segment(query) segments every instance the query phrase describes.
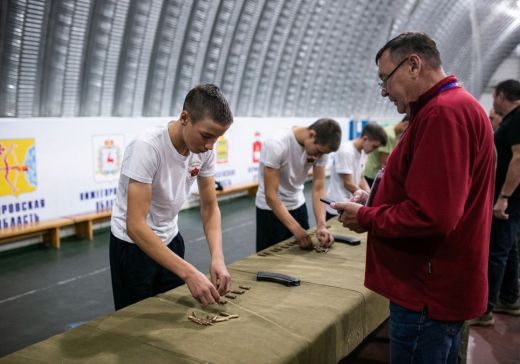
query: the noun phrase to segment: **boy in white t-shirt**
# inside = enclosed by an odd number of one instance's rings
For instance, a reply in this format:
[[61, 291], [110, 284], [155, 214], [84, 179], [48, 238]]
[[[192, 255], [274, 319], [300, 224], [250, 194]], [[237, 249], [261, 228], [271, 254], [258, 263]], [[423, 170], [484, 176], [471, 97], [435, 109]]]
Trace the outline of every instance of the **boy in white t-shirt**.
[[[363, 128], [361, 136], [352, 141], [348, 141], [342, 144], [338, 150], [332, 157], [332, 165], [329, 184], [327, 191], [327, 197], [332, 200], [338, 202], [350, 200], [355, 191], [361, 189], [367, 192], [371, 191], [363, 175], [363, 170], [367, 155], [379, 147], [387, 144], [387, 136], [385, 130], [380, 126], [374, 123], [369, 123]], [[326, 208], [326, 220], [337, 216], [337, 211], [328, 206]]]
[[[218, 138], [229, 128], [234, 120], [226, 99], [218, 87], [210, 84], [196, 86], [187, 94], [179, 119], [168, 123], [166, 127], [151, 128], [129, 144], [125, 151], [117, 194], [112, 213], [110, 244], [110, 263], [114, 301], [116, 310], [186, 283], [193, 297], [203, 305], [215, 303], [230, 287], [231, 277], [225, 265], [222, 247], [221, 218], [214, 187], [215, 156], [213, 147]], [[189, 194], [190, 187], [196, 179], [199, 188], [202, 220], [211, 255], [210, 280], [184, 259], [184, 242], [177, 226], [178, 214]]]
[[312, 195], [313, 209], [317, 226], [317, 237], [323, 247], [329, 247], [333, 241], [332, 236], [326, 227], [324, 205], [319, 199], [325, 195], [325, 167], [327, 163], [327, 154], [338, 149], [341, 139], [341, 128], [335, 120], [323, 118], [317, 121], [308, 127], [294, 127], [289, 130], [284, 130], [264, 142], [261, 153], [259, 171], [259, 186], [256, 198], [256, 220], [257, 224], [256, 239], [256, 250], [260, 251], [293, 235], [302, 249], [311, 249], [313, 245], [311, 238], [306, 231], [309, 227], [307, 208], [303, 191], [305, 182], [312, 167], [313, 171]]

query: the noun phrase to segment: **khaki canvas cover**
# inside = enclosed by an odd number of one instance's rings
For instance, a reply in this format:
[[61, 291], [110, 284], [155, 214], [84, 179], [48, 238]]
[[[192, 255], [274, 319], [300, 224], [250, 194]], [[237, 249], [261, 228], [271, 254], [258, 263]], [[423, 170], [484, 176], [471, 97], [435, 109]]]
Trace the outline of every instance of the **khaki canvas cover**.
[[[332, 232], [339, 234], [359, 236], [363, 242], [358, 247], [336, 243], [328, 253], [301, 250], [285, 241], [266, 250], [268, 255], [253, 255], [228, 266], [233, 279], [233, 290], [242, 285], [251, 288], [233, 299], [226, 298], [227, 304], [202, 307], [190, 295], [188, 289], [184, 286], [152, 298], [147, 299], [110, 315], [96, 319], [68, 332], [55, 336], [0, 359], [0, 364], [33, 362], [44, 363], [231, 363], [336, 363], [348, 354], [388, 317], [388, 301], [363, 286], [366, 248], [365, 235], [358, 235], [343, 228], [336, 222], [332, 222]], [[289, 287], [276, 283], [255, 281], [258, 270], [287, 274], [301, 279], [301, 286]], [[187, 316], [195, 312], [198, 316], [217, 315], [221, 312], [237, 314], [239, 318], [217, 323], [211, 326], [201, 326], [189, 320]]]

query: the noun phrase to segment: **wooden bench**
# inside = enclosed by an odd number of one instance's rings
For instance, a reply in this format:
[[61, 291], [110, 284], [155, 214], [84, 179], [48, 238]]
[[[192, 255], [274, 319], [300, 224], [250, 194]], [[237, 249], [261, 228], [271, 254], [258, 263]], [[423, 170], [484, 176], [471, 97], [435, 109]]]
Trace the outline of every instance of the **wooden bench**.
[[55, 219], [41, 221], [37, 223], [29, 224], [2, 229], [0, 229], [0, 244], [2, 244], [33, 236], [43, 235], [44, 243], [49, 243], [56, 249], [60, 249], [60, 228], [71, 225], [75, 222], [68, 218], [59, 218]]
[[111, 210], [103, 210], [103, 211], [81, 214], [67, 216], [68, 219], [72, 220], [75, 227], [75, 235], [79, 237], [84, 237], [89, 240], [93, 240], [93, 223], [96, 221], [110, 220], [111, 216]]
[[[247, 182], [243, 183], [235, 184], [225, 187], [221, 190], [216, 190], [216, 194], [217, 198], [220, 197], [226, 196], [243, 193], [245, 192], [247, 196], [251, 197], [255, 196], [258, 188], [258, 182]], [[197, 191], [192, 193], [198, 196], [199, 192]]]
[[[4, 229], [0, 229], [0, 244], [9, 242], [32, 236], [43, 235], [44, 243], [49, 243], [56, 249], [60, 249], [60, 228], [67, 226], [74, 225], [75, 231], [75, 235], [79, 237], [84, 237], [89, 240], [93, 240], [93, 223], [97, 221], [109, 220], [111, 217], [111, 210], [103, 210], [103, 211], [81, 214], [72, 215], [50, 220], [42, 221], [37, 223], [20, 226]], [[233, 185], [226, 187], [222, 190], [216, 192], [217, 197], [226, 196], [245, 192], [248, 196], [252, 197], [256, 194], [258, 187], [258, 183], [254, 182], [248, 182]]]
[[247, 196], [251, 197], [256, 195], [256, 194], [258, 187], [258, 183], [256, 182], [246, 182], [248, 183], [243, 183], [231, 185], [223, 188], [223, 190], [217, 190], [216, 193], [217, 197], [226, 196], [239, 193], [246, 192]]

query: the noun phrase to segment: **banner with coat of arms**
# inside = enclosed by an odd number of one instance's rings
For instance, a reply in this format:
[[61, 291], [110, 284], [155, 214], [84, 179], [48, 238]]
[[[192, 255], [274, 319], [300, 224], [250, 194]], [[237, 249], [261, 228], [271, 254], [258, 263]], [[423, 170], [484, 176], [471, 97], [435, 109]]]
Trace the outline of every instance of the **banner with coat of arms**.
[[0, 141], [0, 196], [6, 196], [11, 195], [16, 197], [21, 194], [35, 191], [37, 187], [36, 168], [36, 151], [34, 139], [4, 139]]
[[93, 136], [94, 158], [94, 180], [98, 182], [118, 181], [121, 166], [124, 146], [124, 135], [102, 135], [102, 136]]

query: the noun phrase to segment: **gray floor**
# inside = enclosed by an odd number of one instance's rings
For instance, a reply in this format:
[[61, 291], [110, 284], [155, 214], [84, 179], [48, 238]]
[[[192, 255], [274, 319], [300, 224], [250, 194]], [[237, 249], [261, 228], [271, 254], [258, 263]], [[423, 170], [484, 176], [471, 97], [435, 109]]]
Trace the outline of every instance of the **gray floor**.
[[[96, 232], [93, 242], [69, 237], [62, 241], [62, 247], [59, 251], [38, 245], [6, 252], [0, 253], [0, 334], [0, 357], [29, 345], [65, 331], [91, 319], [113, 312], [113, 306], [108, 257], [108, 229]], [[222, 214], [222, 226], [226, 263], [231, 263], [255, 252], [255, 219], [254, 198], [241, 197], [219, 203]], [[179, 225], [186, 244], [186, 260], [193, 264], [200, 270], [207, 274], [209, 263], [209, 255], [197, 208], [181, 211]], [[309, 189], [306, 185], [306, 199], [310, 202]], [[311, 210], [311, 226], [315, 225]]]

